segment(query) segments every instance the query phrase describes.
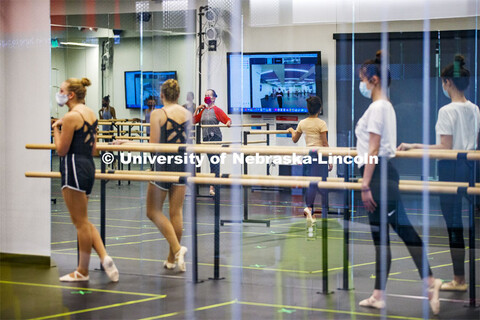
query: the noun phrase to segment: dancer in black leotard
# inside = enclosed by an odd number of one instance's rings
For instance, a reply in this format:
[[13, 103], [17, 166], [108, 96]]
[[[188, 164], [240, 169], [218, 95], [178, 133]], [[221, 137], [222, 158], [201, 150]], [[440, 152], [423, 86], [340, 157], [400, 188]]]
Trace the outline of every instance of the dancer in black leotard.
[[[164, 263], [164, 267], [168, 269], [174, 269], [177, 263], [179, 270], [185, 272], [186, 268], [184, 257], [187, 251], [186, 247], [180, 245], [183, 223], [183, 218], [182, 213], [186, 187], [184, 184], [157, 182], [150, 182], [147, 192], [147, 216], [158, 228], [167, 240], [170, 246], [169, 254], [167, 259]], [[177, 80], [169, 79], [161, 87], [161, 97], [164, 107], [153, 111], [150, 120], [150, 143], [183, 143], [187, 142], [188, 132], [192, 118], [192, 114], [185, 108], [177, 103], [180, 91]], [[161, 165], [156, 162], [155, 171], [168, 171], [181, 172], [185, 171], [185, 164], [176, 164], [174, 163]], [[163, 213], [163, 205], [168, 192], [169, 198], [169, 211], [170, 221]]]
[[73, 223], [77, 230], [77, 236], [79, 248], [79, 263], [75, 271], [60, 278], [60, 281], [72, 282], [89, 280], [88, 269], [92, 246], [100, 258], [107, 274], [112, 281], [118, 281], [119, 273], [112, 259], [108, 256], [98, 231], [88, 219], [87, 209], [88, 201], [88, 196], [91, 192], [95, 177], [95, 167], [92, 156], [95, 150], [97, 120], [93, 111], [84, 105], [86, 87], [91, 84], [89, 78], [75, 79], [71, 78], [62, 83], [56, 98], [59, 105], [67, 105], [70, 111], [61, 119], [56, 121], [52, 126], [54, 130], [54, 140], [57, 152], [61, 158], [60, 167], [62, 182], [62, 193]]

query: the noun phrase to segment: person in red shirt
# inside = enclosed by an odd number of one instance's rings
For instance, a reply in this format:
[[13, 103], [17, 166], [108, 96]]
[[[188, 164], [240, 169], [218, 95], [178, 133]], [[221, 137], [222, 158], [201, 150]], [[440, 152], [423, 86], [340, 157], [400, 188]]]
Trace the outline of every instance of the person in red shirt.
[[[201, 125], [215, 125], [221, 122], [229, 127], [231, 124], [231, 119], [226, 115], [224, 111], [215, 105], [215, 101], [217, 96], [216, 92], [212, 89], [208, 89], [205, 94], [204, 102], [206, 103], [197, 107], [193, 115], [193, 123], [201, 123]], [[222, 134], [219, 127], [210, 127], [206, 128], [202, 128], [202, 139], [204, 142], [211, 141], [222, 141]], [[207, 154], [210, 164], [211, 173], [215, 173], [219, 177], [220, 169], [219, 164], [212, 164], [211, 160], [210, 160], [213, 154]], [[214, 187], [210, 185], [210, 195], [215, 196]]]

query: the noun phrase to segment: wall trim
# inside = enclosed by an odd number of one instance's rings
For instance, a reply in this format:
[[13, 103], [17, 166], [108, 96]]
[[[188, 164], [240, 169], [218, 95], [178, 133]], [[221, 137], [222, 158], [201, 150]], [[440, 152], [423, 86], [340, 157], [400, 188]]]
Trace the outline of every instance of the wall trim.
[[4, 253], [0, 252], [0, 263], [5, 264], [26, 264], [40, 266], [54, 267], [56, 264], [50, 256], [42, 256], [36, 255], [20, 254]]

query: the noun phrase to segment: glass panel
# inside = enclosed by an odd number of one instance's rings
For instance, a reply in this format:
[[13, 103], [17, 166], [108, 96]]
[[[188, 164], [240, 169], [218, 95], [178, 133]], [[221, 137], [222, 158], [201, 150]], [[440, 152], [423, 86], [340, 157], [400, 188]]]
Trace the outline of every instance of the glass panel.
[[[151, 309], [142, 310], [141, 317], [153, 317], [179, 311], [188, 318], [272, 318], [295, 317], [334, 318], [340, 313], [350, 318], [373, 312], [357, 304], [361, 303], [376, 308], [387, 302], [381, 316], [430, 317], [427, 295], [429, 266], [434, 277], [463, 282], [463, 265], [468, 285], [472, 280], [470, 265], [478, 249], [463, 252], [461, 239], [475, 241], [473, 203], [452, 194], [457, 190], [438, 191], [439, 182], [479, 182], [478, 173], [458, 160], [439, 160], [453, 149], [477, 150], [478, 122], [473, 121], [477, 107], [465, 103], [464, 98], [479, 105], [478, 0], [455, 3], [423, 1], [208, 0], [111, 1], [67, 5], [65, 13], [52, 15], [52, 117], [61, 118], [69, 111], [53, 102], [62, 82], [69, 77], [87, 77], [92, 80], [85, 102], [102, 120], [124, 120], [99, 125], [99, 146], [117, 139], [127, 145], [148, 146], [150, 133], [155, 144], [171, 142], [169, 138], [186, 130], [180, 125], [186, 117], [193, 122], [186, 149], [158, 153], [113, 151], [115, 161], [102, 169], [118, 173], [160, 176], [155, 171], [171, 171], [147, 160], [154, 156], [198, 156], [202, 163], [179, 168], [192, 176], [185, 188], [141, 181], [108, 181], [103, 194], [101, 181], [97, 179], [89, 204], [89, 219], [97, 226], [106, 225], [106, 245], [128, 286], [132, 280], [140, 283], [134, 290], [172, 295], [179, 301], [164, 300]], [[52, 209], [52, 254], [62, 270], [70, 267], [76, 251], [74, 227], [68, 222], [68, 211], [61, 199], [59, 180], [52, 183], [52, 197], [59, 201]], [[467, 294], [452, 298], [442, 294], [442, 313], [451, 318], [472, 317], [473, 311], [457, 307], [467, 299]], [[445, 124], [450, 118], [440, 115], [452, 100], [473, 115]], [[188, 248], [186, 273], [171, 270], [179, 244]], [[379, 164], [361, 166], [346, 155], [349, 151], [380, 156]], [[160, 89], [167, 79], [176, 79], [181, 90], [177, 101], [173, 84], [168, 94]], [[310, 156], [316, 161], [339, 155], [331, 169], [326, 163], [312, 165], [302, 162]], [[414, 144], [421, 151], [395, 152], [401, 143]], [[265, 155], [290, 156], [299, 164], [278, 161]], [[469, 86], [458, 91], [458, 78], [469, 78]], [[191, 283], [212, 278], [220, 281], [214, 285]], [[106, 222], [101, 223], [101, 204], [106, 204]], [[197, 115], [193, 121], [176, 103]], [[53, 171], [59, 167], [59, 156], [52, 156]], [[442, 73], [447, 65], [453, 64], [452, 76]], [[454, 61], [457, 54], [463, 55], [466, 65]], [[102, 168], [101, 157], [94, 158], [97, 170]], [[100, 264], [93, 254], [91, 268]], [[367, 300], [372, 291], [378, 301]], [[177, 172], [163, 174], [177, 179]], [[443, 149], [435, 156], [430, 149]], [[119, 315], [130, 318], [131, 310]], [[464, 134], [457, 142], [457, 130]], [[251, 163], [242, 161], [251, 154]]]

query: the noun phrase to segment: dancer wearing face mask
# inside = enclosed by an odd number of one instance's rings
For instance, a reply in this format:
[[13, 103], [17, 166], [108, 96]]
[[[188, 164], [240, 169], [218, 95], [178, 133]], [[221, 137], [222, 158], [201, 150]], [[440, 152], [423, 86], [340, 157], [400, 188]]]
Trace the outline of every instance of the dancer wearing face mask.
[[[424, 148], [437, 149], [475, 150], [479, 147], [477, 138], [480, 128], [480, 112], [478, 106], [467, 100], [464, 93], [469, 84], [470, 72], [464, 67], [465, 63], [463, 56], [457, 54], [453, 63], [444, 68], [441, 73], [443, 93], [452, 102], [440, 108], [436, 125], [437, 145], [427, 145], [415, 143], [403, 143], [399, 145], [398, 150], [420, 149]], [[445, 194], [440, 197], [441, 208], [447, 227], [454, 274], [453, 280], [442, 284], [441, 290], [452, 291], [466, 291], [468, 286], [465, 280], [465, 253], [464, 232], [462, 218], [462, 196], [457, 194], [453, 195]], [[439, 181], [469, 182], [470, 165], [464, 158], [456, 160], [442, 160], [438, 162]]]
[[[375, 156], [379, 157], [378, 166], [374, 163], [359, 164], [359, 168], [363, 178], [361, 193], [361, 198], [366, 209], [371, 227], [371, 232], [375, 247], [376, 264], [375, 269], [375, 285], [373, 293], [370, 297], [361, 301], [359, 306], [381, 309], [385, 308], [385, 290], [392, 259], [391, 254], [389, 234], [389, 225], [393, 228], [406, 245], [415, 263], [421, 277], [428, 287], [428, 296], [433, 313], [438, 314], [440, 309], [439, 292], [442, 281], [433, 277], [421, 239], [407, 217], [399, 192], [399, 176], [397, 171], [390, 161], [395, 156], [396, 136], [396, 116], [395, 111], [386, 94], [386, 88], [382, 88], [381, 59], [381, 52], [378, 51], [375, 60], [366, 60], [360, 68], [360, 93], [373, 101], [359, 120], [356, 127], [355, 132], [357, 139], [357, 152], [362, 155], [368, 152], [368, 158]], [[381, 190], [381, 179], [386, 180], [386, 195]], [[386, 166], [386, 176], [381, 176], [381, 166]], [[384, 82], [390, 84], [390, 73], [387, 69], [388, 77]], [[385, 250], [386, 254], [382, 256], [382, 246], [386, 246]], [[382, 241], [381, 237], [382, 232], [387, 238]], [[386, 203], [381, 203], [382, 199], [386, 199]], [[380, 208], [386, 208], [385, 212]], [[387, 216], [381, 217], [381, 213]], [[427, 275], [423, 274], [426, 269]]]
[[111, 257], [108, 256], [98, 230], [88, 219], [88, 197], [92, 190], [95, 177], [95, 167], [92, 155], [95, 151], [96, 141], [96, 128], [98, 122], [93, 111], [84, 105], [87, 86], [91, 84], [89, 79], [85, 78], [79, 79], [70, 78], [61, 84], [60, 90], [56, 95], [57, 102], [60, 106], [67, 105], [69, 110], [63, 118], [58, 120], [52, 125], [54, 132], [54, 141], [57, 153], [60, 157], [60, 167], [62, 187], [62, 193], [72, 221], [76, 228], [79, 250], [78, 268], [73, 272], [61, 277], [59, 281], [73, 282], [89, 280], [89, 262], [92, 247], [95, 249], [109, 278], [115, 282], [119, 280], [119, 273]]
[[[193, 117], [193, 123], [200, 123], [203, 125], [215, 125], [221, 122], [230, 127], [231, 123], [231, 119], [219, 108], [215, 104], [217, 96], [216, 92], [212, 89], [208, 89], [205, 94], [205, 98], [204, 99], [205, 105], [198, 106], [195, 111]], [[222, 141], [222, 134], [219, 127], [213, 127], [211, 128], [202, 128], [202, 135], [203, 141]], [[214, 154], [207, 154], [210, 164], [211, 173], [214, 173], [218, 176], [220, 172], [219, 164], [213, 164], [210, 159]], [[214, 187], [210, 185], [210, 195], [215, 196]]]

